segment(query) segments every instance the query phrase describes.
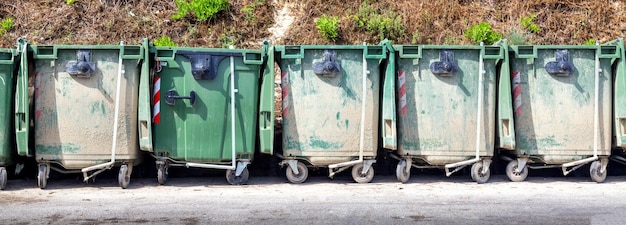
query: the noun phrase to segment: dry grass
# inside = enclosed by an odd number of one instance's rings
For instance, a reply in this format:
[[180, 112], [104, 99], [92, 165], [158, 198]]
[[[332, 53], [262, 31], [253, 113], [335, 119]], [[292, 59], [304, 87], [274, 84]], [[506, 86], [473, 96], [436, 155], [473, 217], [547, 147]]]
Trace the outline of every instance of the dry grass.
[[[263, 0], [264, 4], [257, 6], [253, 14], [255, 20], [251, 21], [241, 12], [241, 8], [257, 0], [233, 0], [229, 10], [219, 13], [217, 17], [207, 22], [198, 22], [190, 17], [176, 21], [170, 18], [177, 11], [173, 1], [135, 0], [78, 0], [71, 6], [60, 0], [10, 1], [0, 1], [0, 18], [11, 16], [15, 18], [15, 28], [0, 37], [0, 47], [14, 47], [17, 37], [24, 37], [36, 44], [116, 44], [123, 39], [129, 43], [136, 43], [142, 38], [155, 38], [163, 35], [169, 36], [181, 46], [208, 47], [220, 47], [230, 39], [237, 47], [256, 48], [260, 46], [261, 41], [271, 36], [268, 30], [274, 23], [274, 14], [288, 1], [295, 20], [283, 39], [274, 44], [358, 44], [362, 42], [377, 43], [381, 38], [355, 26], [353, 16], [358, 13], [359, 7], [365, 0], [350, 1], [336, 0]], [[471, 44], [462, 34], [472, 25], [486, 20], [499, 32], [506, 36], [513, 31], [520, 32], [520, 18], [533, 13], [537, 16], [536, 23], [542, 30], [534, 34], [524, 34], [533, 44], [580, 44], [591, 38], [604, 42], [623, 36], [626, 29], [626, 3], [616, 0], [585, 1], [581, 0], [539, 0], [533, 1], [511, 0], [461, 0], [451, 1], [445, 0], [413, 1], [369, 0], [368, 4], [383, 14], [393, 12], [401, 16], [405, 32], [392, 39], [397, 44], [409, 44], [413, 41], [419, 44], [443, 44], [448, 43]], [[340, 36], [335, 43], [321, 38], [315, 26], [315, 20], [324, 14], [338, 16], [340, 20]]]

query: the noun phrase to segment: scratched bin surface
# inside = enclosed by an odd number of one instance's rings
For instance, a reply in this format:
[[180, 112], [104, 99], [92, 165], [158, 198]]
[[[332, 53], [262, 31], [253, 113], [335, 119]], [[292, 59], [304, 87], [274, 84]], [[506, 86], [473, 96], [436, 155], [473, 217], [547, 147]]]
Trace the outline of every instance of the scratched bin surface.
[[[138, 163], [137, 124], [138, 85], [141, 63], [143, 55], [141, 46], [39, 46], [31, 45], [27, 62], [30, 68], [28, 72], [30, 78], [34, 77], [34, 116], [34, 143], [35, 155], [38, 162], [49, 162], [56, 163], [69, 170], [83, 168], [110, 161], [114, 131], [114, 119], [118, 74], [121, 73], [119, 100], [119, 119], [117, 133], [116, 161], [121, 161]], [[118, 64], [122, 53], [122, 64]]]
[[[437, 165], [443, 165], [463, 161], [475, 157], [478, 141], [479, 155], [483, 157], [493, 156], [496, 114], [496, 83], [498, 68], [497, 63], [505, 57], [499, 46], [394, 46], [397, 52], [397, 74], [398, 102], [397, 106], [398, 124], [398, 154], [403, 157], [407, 157], [422, 160], [420, 164]], [[484, 74], [480, 73], [480, 59], [482, 59]], [[480, 75], [484, 81], [479, 84]]]
[[[616, 57], [616, 51], [614, 47], [608, 46], [512, 46], [510, 69], [512, 74], [513, 97], [514, 101], [516, 143], [515, 154], [519, 156], [525, 155], [536, 161], [548, 164], [557, 164], [569, 162], [593, 156], [594, 142], [594, 132], [597, 132], [597, 143], [598, 155], [610, 155], [611, 148], [612, 112], [612, 59]], [[595, 128], [594, 121], [596, 115], [598, 120], [597, 128]], [[596, 74], [596, 57], [597, 57], [599, 69]], [[596, 79], [599, 79], [596, 90]], [[597, 115], [594, 109], [597, 105]]]
[[[363, 134], [363, 143], [364, 157], [375, 157], [378, 143], [379, 121], [380, 72], [385, 54], [385, 46], [279, 46], [277, 50], [277, 60], [281, 68], [283, 99], [283, 154], [287, 158], [308, 160], [312, 165], [325, 165], [344, 162], [355, 159], [359, 156], [360, 144], [360, 135]], [[365, 81], [365, 92], [362, 90]], [[365, 111], [361, 110], [365, 103]]]
[[0, 49], [0, 89], [1, 93], [0, 102], [0, 106], [2, 106], [2, 110], [0, 110], [0, 166], [7, 166], [13, 163], [13, 157], [15, 154], [16, 150], [13, 144], [13, 132], [9, 129], [13, 126], [11, 124], [13, 121], [13, 113], [12, 111], [14, 103], [13, 99], [15, 67], [17, 62], [17, 59], [15, 50], [9, 49]]
[[[167, 157], [173, 160], [200, 163], [229, 163], [232, 157], [232, 140], [234, 139], [236, 159], [253, 159], [256, 147], [255, 142], [259, 129], [259, 105], [261, 74], [263, 55], [261, 50], [155, 47], [153, 50], [161, 70], [155, 74], [154, 99], [158, 99], [153, 112], [154, 154], [161, 157]], [[196, 100], [187, 98], [168, 101], [167, 95], [189, 97], [193, 91]], [[234, 99], [235, 127], [231, 126], [232, 118], [231, 97], [234, 93]], [[273, 83], [269, 84], [270, 97], [273, 98]], [[231, 78], [234, 78], [234, 92], [231, 87]], [[272, 81], [272, 73], [267, 80]], [[235, 136], [230, 135], [234, 128]], [[262, 123], [267, 123], [264, 117]], [[266, 145], [267, 141], [260, 141]], [[270, 98], [270, 108], [272, 103]]]

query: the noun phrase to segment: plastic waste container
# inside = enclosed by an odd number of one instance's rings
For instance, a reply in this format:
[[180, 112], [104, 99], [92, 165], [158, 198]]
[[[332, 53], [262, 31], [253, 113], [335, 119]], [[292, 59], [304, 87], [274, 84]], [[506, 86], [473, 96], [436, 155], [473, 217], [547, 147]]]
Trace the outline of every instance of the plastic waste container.
[[[508, 82], [508, 64], [506, 56], [506, 42], [502, 41], [493, 46], [470, 46], [398, 45], [394, 46], [395, 52], [397, 83], [397, 98], [385, 98], [397, 102], [397, 149], [395, 157], [399, 159], [396, 171], [397, 179], [403, 183], [409, 180], [411, 167], [420, 168], [443, 168], [448, 176], [471, 164], [471, 178], [478, 183], [486, 183], [490, 176], [490, 165], [495, 146], [495, 127], [507, 127], [511, 116], [503, 112], [501, 117], [496, 115], [497, 108], [496, 99], [499, 91], [503, 91], [510, 97], [508, 89], [498, 89], [497, 85], [503, 81]], [[499, 136], [502, 140], [514, 138], [499, 132]], [[500, 101], [501, 105], [505, 105], [507, 101]]]
[[[142, 150], [151, 151], [156, 159], [158, 183], [162, 184], [166, 182], [169, 166], [180, 166], [226, 170], [227, 181], [231, 184], [243, 184], [248, 180], [249, 174], [247, 167], [253, 160], [255, 150], [265, 153], [271, 154], [273, 149], [273, 137], [274, 121], [273, 117], [274, 85], [273, 80], [274, 68], [273, 55], [267, 55], [267, 51], [274, 51], [266, 42], [261, 50], [169, 47], [150, 47], [154, 59], [152, 136], [154, 147], [142, 146]], [[257, 137], [259, 137], [259, 144], [257, 149]]]
[[606, 167], [611, 151], [612, 127], [612, 104], [613, 86], [612, 70], [613, 62], [620, 56], [617, 45], [573, 46], [510, 46], [510, 63], [513, 106], [516, 142], [512, 151], [502, 151], [503, 155], [511, 157], [505, 171], [511, 181], [524, 181], [528, 174], [528, 168], [535, 169], [560, 167], [565, 175], [586, 164], [591, 163], [590, 171], [592, 180], [602, 183], [606, 177]]
[[[21, 53], [20, 67], [17, 78], [15, 123], [17, 147], [19, 155], [34, 155], [38, 163], [38, 187], [46, 188], [50, 168], [63, 173], [83, 173], [85, 183], [98, 174], [115, 166], [120, 166], [118, 180], [121, 187], [126, 188], [129, 184], [133, 166], [140, 163], [138, 144], [137, 118], [139, 79], [147, 65], [146, 60], [147, 40], [143, 40], [141, 45], [64, 45], [30, 45], [26, 40], [18, 40], [18, 49]], [[31, 131], [31, 119], [34, 125]], [[29, 87], [33, 93], [29, 95]], [[33, 141], [29, 141], [31, 134]]]
[[0, 49], [0, 97], [0, 105], [2, 106], [2, 110], [0, 110], [0, 184], [0, 190], [3, 190], [6, 186], [8, 178], [6, 167], [13, 165], [16, 150], [14, 146], [14, 133], [11, 129], [13, 120], [12, 111], [14, 104], [14, 90], [15, 82], [14, 78], [16, 70], [15, 69], [18, 62], [18, 55], [16, 49]]
[[370, 182], [374, 175], [373, 165], [377, 152], [379, 128], [379, 112], [381, 73], [385, 68], [387, 53], [386, 44], [368, 45], [314, 46], [309, 45], [293, 46], [276, 46], [276, 56], [281, 72], [283, 124], [282, 131], [282, 166], [287, 165], [286, 176], [291, 183], [302, 183], [308, 178], [308, 168], [328, 167], [330, 177], [341, 171], [352, 168], [352, 176], [356, 182], [363, 183]]

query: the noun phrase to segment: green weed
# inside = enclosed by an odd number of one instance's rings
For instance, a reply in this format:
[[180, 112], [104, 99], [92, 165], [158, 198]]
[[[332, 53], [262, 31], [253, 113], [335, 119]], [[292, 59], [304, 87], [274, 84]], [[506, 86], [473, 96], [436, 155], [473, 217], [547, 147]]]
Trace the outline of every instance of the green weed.
[[414, 45], [419, 43], [420, 41], [420, 37], [419, 32], [420, 31], [416, 30], [412, 33], [411, 45], [412, 44]]
[[490, 24], [486, 22], [481, 22], [480, 24], [474, 25], [472, 27], [465, 31], [464, 36], [468, 38], [474, 43], [479, 44], [477, 43], [483, 42], [487, 45], [490, 45], [501, 39], [502, 39], [502, 34], [499, 33], [493, 30]]
[[197, 20], [202, 21], [206, 21], [214, 17], [218, 13], [230, 7], [228, 0], [190, 0], [192, 1], [184, 0], [174, 0], [177, 7], [177, 12], [171, 17], [176, 20], [181, 19], [187, 16], [188, 14], [193, 13]]
[[318, 19], [316, 23], [316, 27], [318, 30], [321, 36], [326, 39], [329, 40], [335, 41], [338, 36], [339, 32], [338, 31], [339, 20], [337, 16], [328, 16], [324, 14]]
[[596, 40], [592, 38], [589, 39], [582, 44], [584, 45], [596, 45]]
[[239, 11], [245, 14], [246, 21], [256, 22], [256, 18], [254, 16], [254, 12], [257, 6], [260, 6], [264, 4], [264, 0], [257, 0], [249, 4], [244, 5]]
[[537, 33], [541, 31], [541, 30], [538, 25], [534, 22], [536, 20], [537, 16], [533, 13], [532, 12], [529, 16], [521, 18], [521, 23], [522, 27], [528, 31], [533, 33]]
[[153, 42], [155, 46], [177, 46], [177, 44], [168, 36], [163, 35], [163, 36], [160, 37], [155, 39]]
[[14, 18], [10, 17], [9, 17], [2, 19], [0, 22], [0, 35], [2, 35], [9, 31], [13, 29], [14, 25]]

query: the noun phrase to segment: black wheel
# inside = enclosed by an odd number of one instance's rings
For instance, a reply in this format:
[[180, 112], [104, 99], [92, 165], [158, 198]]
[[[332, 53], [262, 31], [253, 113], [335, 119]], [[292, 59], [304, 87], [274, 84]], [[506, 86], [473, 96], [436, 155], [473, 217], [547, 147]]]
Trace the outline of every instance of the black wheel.
[[598, 183], [601, 183], [605, 181], [607, 175], [607, 171], [601, 172], [602, 168], [600, 161], [593, 161], [590, 167], [590, 176], [592, 180]]
[[472, 165], [471, 172], [472, 179], [478, 183], [478, 184], [482, 184], [487, 182], [489, 180], [490, 176], [490, 171], [491, 170], [487, 169], [487, 172], [483, 174], [481, 173], [483, 166], [483, 162], [477, 162]]
[[409, 180], [410, 176], [410, 171], [407, 172], [407, 165], [408, 167], [406, 160], [400, 160], [400, 161], [397, 166], [396, 170], [396, 174], [397, 180], [403, 183], [405, 183]]
[[8, 177], [7, 178], [7, 173], [5, 168], [4, 167], [0, 167], [0, 190], [4, 190], [6, 186]]
[[368, 183], [373, 179], [374, 175], [374, 171], [373, 167], [369, 167], [371, 168], [364, 174], [362, 174], [363, 167], [364, 167], [363, 163], [359, 163], [359, 164], [354, 165], [352, 169], [352, 176], [355, 182], [360, 183]]
[[159, 184], [162, 185], [167, 181], [168, 175], [168, 167], [164, 164], [160, 164], [157, 169], [157, 179]]
[[45, 189], [45, 188], [47, 184], [47, 172], [46, 174], [47, 169], [47, 165], [45, 164], [40, 164], [38, 167], [38, 185], [40, 189]]
[[234, 170], [227, 170], [226, 173], [226, 178], [229, 184], [234, 185], [241, 185], [246, 183], [249, 177], [249, 172], [247, 168], [244, 168], [244, 169], [240, 175], [241, 176], [236, 176], [236, 171]]
[[519, 165], [517, 160], [512, 160], [507, 164], [506, 169], [506, 174], [509, 179], [514, 182], [521, 182], [525, 180], [527, 178], [528, 174], [528, 167], [526, 166], [520, 171], [522, 172], [518, 172], [514, 171], [518, 168], [518, 164]]
[[125, 164], [120, 167], [120, 168], [118, 176], [118, 182], [121, 188], [126, 189], [128, 186], [130, 182], [130, 173], [127, 165]]
[[286, 176], [288, 180], [292, 183], [296, 184], [305, 182], [308, 177], [308, 169], [304, 163], [298, 161], [297, 166], [297, 167], [299, 174], [296, 175], [291, 168], [288, 167], [286, 170]]

